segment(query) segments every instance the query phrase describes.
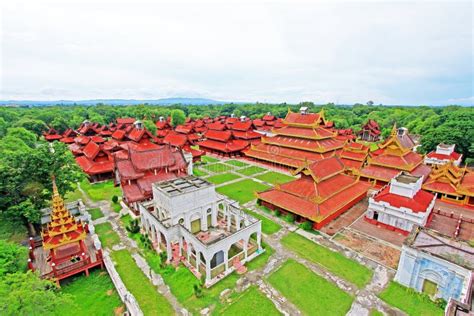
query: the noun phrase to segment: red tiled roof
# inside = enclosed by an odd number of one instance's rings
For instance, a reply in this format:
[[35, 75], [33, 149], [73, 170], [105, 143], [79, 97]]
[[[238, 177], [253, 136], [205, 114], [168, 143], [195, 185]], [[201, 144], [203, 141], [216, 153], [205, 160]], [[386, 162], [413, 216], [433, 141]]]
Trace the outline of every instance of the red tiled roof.
[[79, 144], [84, 145], [85, 145], [90, 141], [90, 137], [86, 136], [78, 136], [74, 138], [74, 141]]
[[165, 144], [169, 144], [176, 147], [182, 148], [187, 142], [187, 136], [184, 134], [178, 134], [174, 132], [169, 132], [163, 140], [163, 141]]
[[69, 128], [63, 133], [63, 137], [73, 137], [77, 136], [76, 130], [75, 132], [73, 129]]
[[144, 200], [146, 198], [145, 197], [140, 190], [140, 189], [136, 183], [132, 183], [130, 184], [123, 184], [121, 185], [125, 198], [129, 204], [130, 203], [131, 203]]
[[123, 140], [126, 134], [126, 132], [124, 130], [118, 129], [112, 134], [112, 138], [116, 139], [117, 140]]
[[265, 115], [262, 117], [263, 122], [264, 121], [272, 121], [276, 119], [275, 116], [271, 115], [267, 115], [269, 114]]
[[344, 147], [344, 141], [339, 140], [332, 138], [324, 139], [320, 140], [306, 139], [301, 139], [293, 137], [283, 136], [275, 136], [273, 137], [262, 137], [262, 142], [279, 146], [311, 151], [324, 152], [338, 149]]
[[88, 174], [91, 175], [106, 173], [111, 172], [114, 170], [114, 162], [110, 160], [106, 160], [97, 162], [90, 159], [86, 156], [79, 156], [81, 157], [76, 157], [76, 161], [83, 171]]
[[175, 130], [177, 133], [188, 134], [192, 132], [193, 128], [192, 126], [186, 125], [179, 125], [177, 126], [176, 126]]
[[232, 131], [232, 135], [236, 138], [241, 139], [245, 139], [249, 140], [254, 139], [260, 139], [262, 135], [251, 130], [245, 131], [234, 131], [236, 130]]
[[309, 169], [316, 182], [322, 181], [326, 179], [344, 171], [344, 165], [338, 157], [332, 156], [334, 157], [329, 157], [312, 163], [307, 169]]
[[117, 118], [117, 120], [116, 118], [117, 124], [123, 124], [125, 125], [132, 124], [137, 120], [133, 118]]
[[232, 126], [231, 129], [235, 131], [247, 131], [251, 129], [252, 125], [252, 121], [248, 120], [249, 121], [243, 121], [243, 122], [239, 120], [240, 121], [236, 121]]
[[342, 157], [340, 159], [342, 163], [343, 163], [346, 168], [355, 169], [361, 169], [364, 162], [362, 161], [355, 160], [349, 159]]
[[320, 114], [318, 113], [313, 113], [303, 114], [291, 112], [289, 112], [286, 117], [285, 119], [286, 123], [291, 124], [301, 124], [310, 125], [318, 123], [320, 119]]
[[253, 125], [256, 127], [261, 127], [265, 125], [265, 121], [264, 121], [260, 119], [254, 119], [253, 121]]
[[462, 155], [456, 152], [453, 152], [449, 155], [442, 154], [436, 153], [434, 150], [426, 155], [426, 157], [434, 159], [443, 160], [453, 160], [455, 161], [459, 159]]
[[360, 171], [362, 177], [374, 178], [387, 182], [388, 182], [395, 176], [400, 172], [400, 170], [379, 166], [373, 165], [369, 165], [365, 167]]
[[327, 129], [320, 127], [314, 128], [303, 128], [291, 126], [285, 126], [272, 130], [275, 134], [288, 136], [295, 137], [307, 138], [316, 139], [320, 139], [333, 137], [334, 133]]
[[63, 137], [63, 138], [59, 140], [62, 142], [68, 144], [74, 143], [74, 138], [70, 137]]
[[226, 126], [224, 124], [216, 122], [217, 123], [211, 123], [207, 125], [207, 128], [210, 130], [216, 130], [220, 131], [225, 130]]
[[57, 134], [47, 134], [49, 135], [44, 135], [44, 138], [48, 141], [60, 140], [62, 137], [61, 135]]
[[92, 141], [91, 141], [83, 148], [83, 152], [86, 157], [92, 160], [95, 158], [100, 151], [100, 146]]
[[90, 140], [91, 138], [91, 142], [92, 141], [96, 143], [104, 143], [105, 141], [105, 139], [100, 136], [91, 136]]
[[426, 212], [428, 207], [434, 198], [435, 196], [432, 194], [423, 190], [418, 191], [413, 198], [411, 198], [391, 193], [390, 192], [390, 187], [386, 186], [374, 196], [374, 200], [378, 202], [385, 202], [394, 207], [399, 208], [403, 207], [410, 209], [415, 213]]
[[215, 150], [228, 153], [229, 152], [243, 151], [245, 148], [249, 146], [249, 142], [244, 140], [230, 140], [226, 142], [211, 140], [213, 139], [205, 139], [207, 140], [201, 141], [197, 144], [201, 147]]
[[232, 135], [231, 131], [223, 131], [213, 130], [209, 129], [205, 134], [205, 136], [207, 139], [220, 141], [225, 142], [229, 141]]

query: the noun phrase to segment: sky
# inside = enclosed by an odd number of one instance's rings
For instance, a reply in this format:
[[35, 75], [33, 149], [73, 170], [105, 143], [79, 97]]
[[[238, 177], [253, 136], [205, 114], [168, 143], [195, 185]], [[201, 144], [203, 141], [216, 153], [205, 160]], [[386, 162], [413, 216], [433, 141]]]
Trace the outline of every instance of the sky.
[[365, 103], [370, 100], [377, 104], [438, 105], [452, 104], [473, 105], [473, 9], [471, 1], [296, 1], [197, 1], [189, 2], [97, 0], [69, 1], [27, 1], [3, 0], [0, 5], [0, 100], [22, 100], [153, 99], [173, 97], [197, 97], [228, 101], [295, 103], [306, 101], [343, 104]]

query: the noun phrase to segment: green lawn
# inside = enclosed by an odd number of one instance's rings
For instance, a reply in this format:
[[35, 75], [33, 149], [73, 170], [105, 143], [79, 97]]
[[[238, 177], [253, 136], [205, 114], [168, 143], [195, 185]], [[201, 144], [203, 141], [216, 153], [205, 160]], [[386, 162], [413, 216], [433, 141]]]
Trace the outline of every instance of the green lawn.
[[205, 155], [201, 157], [201, 161], [205, 162], [212, 163], [220, 161], [219, 159], [209, 156]]
[[260, 173], [267, 170], [261, 167], [255, 166], [249, 166], [251, 167], [244, 168], [237, 171], [239, 173], [246, 176], [250, 176], [256, 174], [256, 173]]
[[72, 296], [73, 306], [65, 305], [60, 306], [55, 314], [60, 315], [114, 315], [114, 313], [118, 308], [123, 306], [119, 296], [109, 276], [105, 270], [95, 270], [90, 273], [89, 277], [82, 275], [75, 276], [62, 283], [61, 292]]
[[230, 173], [225, 173], [223, 174], [216, 175], [206, 178], [207, 182], [208, 181], [215, 184], [220, 184], [234, 180], [240, 178], [238, 175]]
[[104, 215], [100, 209], [101, 208], [91, 208], [93, 209], [89, 209], [88, 212], [90, 213], [92, 220], [95, 220], [104, 216]]
[[229, 164], [233, 166], [240, 167], [248, 166], [248, 164], [244, 162], [236, 160], [229, 160], [224, 162], [227, 164]]
[[[71, 202], [75, 201], [79, 199], [83, 199], [83, 197], [82, 192], [78, 189], [77, 188], [77, 184], [72, 185], [74, 186], [75, 190], [71, 192], [68, 192], [64, 197], [65, 202]], [[86, 179], [85, 181], [87, 181]]]
[[222, 163], [212, 163], [214, 164], [204, 165], [201, 167], [214, 173], [222, 173], [227, 172], [233, 170], [233, 167], [229, 165]]
[[269, 186], [257, 182], [250, 179], [245, 179], [231, 184], [225, 185], [216, 189], [220, 193], [226, 195], [242, 204], [246, 203], [256, 198], [255, 193], [259, 191], [263, 191], [269, 188]]
[[112, 252], [111, 256], [115, 263], [116, 269], [127, 288], [135, 297], [140, 307], [145, 315], [174, 315], [174, 311], [172, 307], [165, 297], [158, 293], [156, 289], [149, 280], [138, 267], [127, 249], [118, 251]]
[[431, 316], [440, 315], [444, 315], [444, 311], [433, 303], [427, 296], [420, 294], [409, 288], [403, 286], [393, 281], [391, 281], [387, 287], [379, 294], [380, 298], [389, 304], [400, 309], [410, 315]]
[[207, 176], [209, 174], [205, 172], [200, 169], [196, 168], [198, 167], [193, 167], [193, 175], [199, 177]]
[[131, 220], [132, 220], [132, 218], [130, 214], [125, 214], [127, 215], [124, 215], [120, 217], [120, 221], [122, 222], [122, 226], [125, 228], [129, 225]]
[[355, 261], [350, 259], [339, 253], [317, 244], [295, 233], [291, 233], [282, 238], [281, 243], [288, 249], [295, 252], [301, 257], [311, 261], [322, 266], [332, 273], [356, 285], [361, 288], [367, 284], [372, 279], [373, 271]]
[[383, 316], [385, 315], [381, 312], [375, 309], [372, 309], [369, 314], [371, 316]]
[[256, 286], [252, 286], [240, 295], [235, 302], [230, 305], [219, 314], [228, 316], [253, 315], [263, 315], [267, 316], [276, 315], [281, 315], [281, 314], [270, 300], [261, 292], [260, 292]]
[[297, 307], [305, 315], [340, 315], [344, 315], [350, 310], [353, 299], [350, 295], [340, 289], [335, 285], [329, 282], [325, 279], [315, 274], [309, 269], [295, 261], [290, 259], [283, 264], [279, 269], [270, 275], [268, 279], [269, 283]]
[[121, 211], [122, 207], [120, 203], [120, 202], [115, 203], [111, 202], [111, 207], [114, 212], [119, 213]]
[[115, 245], [120, 243], [120, 239], [118, 235], [112, 228], [111, 224], [107, 222], [97, 225], [95, 225], [95, 232], [97, 233], [102, 244], [102, 247], [105, 248], [107, 247], [110, 248]]
[[277, 172], [271, 171], [257, 176], [254, 178], [273, 184], [278, 184], [285, 183], [290, 181], [295, 180], [295, 178], [291, 176]]
[[122, 196], [122, 192], [120, 186], [115, 187], [112, 180], [110, 180], [103, 182], [91, 184], [87, 179], [80, 183], [82, 189], [86, 192], [90, 199], [96, 202], [102, 200], [112, 201], [111, 200], [114, 195], [119, 197]]
[[281, 226], [277, 223], [264, 216], [254, 212], [252, 210], [246, 209], [245, 211], [254, 217], [261, 220], [262, 222], [262, 232], [268, 235], [274, 234], [274, 233], [278, 232], [281, 228]]

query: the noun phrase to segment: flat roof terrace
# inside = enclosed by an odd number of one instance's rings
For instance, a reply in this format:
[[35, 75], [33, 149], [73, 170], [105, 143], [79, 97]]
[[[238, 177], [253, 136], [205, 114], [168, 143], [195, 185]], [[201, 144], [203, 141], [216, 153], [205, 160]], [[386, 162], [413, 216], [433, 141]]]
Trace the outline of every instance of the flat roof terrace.
[[171, 180], [154, 183], [152, 186], [169, 196], [175, 196], [195, 191], [204, 188], [214, 185], [203, 179], [193, 176], [186, 176], [188, 177], [178, 178]]

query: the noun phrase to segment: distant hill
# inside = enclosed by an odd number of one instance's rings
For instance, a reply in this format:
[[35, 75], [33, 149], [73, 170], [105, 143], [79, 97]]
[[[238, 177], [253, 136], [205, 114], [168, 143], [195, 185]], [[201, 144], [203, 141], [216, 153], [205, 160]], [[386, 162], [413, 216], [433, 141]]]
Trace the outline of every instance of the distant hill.
[[146, 103], [152, 105], [172, 105], [176, 104], [185, 105], [209, 105], [213, 104], [216, 105], [228, 103], [228, 102], [202, 98], [164, 98], [160, 99], [145, 100], [131, 99], [102, 99], [80, 100], [64, 100], [46, 101], [24, 100], [0, 100], [0, 105], [19, 106], [40, 106], [63, 105], [95, 105], [99, 103], [110, 105], [137, 105]]

